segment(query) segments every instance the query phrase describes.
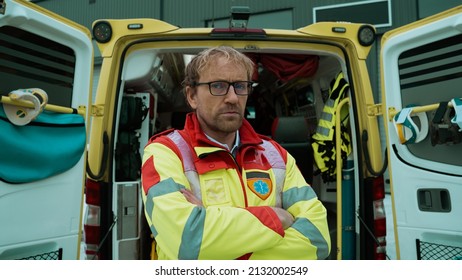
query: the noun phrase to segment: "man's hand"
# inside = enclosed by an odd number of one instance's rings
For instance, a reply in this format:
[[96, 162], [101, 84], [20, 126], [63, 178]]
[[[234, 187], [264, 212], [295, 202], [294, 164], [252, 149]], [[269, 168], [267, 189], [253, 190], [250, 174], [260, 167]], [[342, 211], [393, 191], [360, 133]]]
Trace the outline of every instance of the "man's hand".
[[180, 189], [180, 192], [183, 194], [187, 201], [191, 203], [202, 207], [203, 206], [202, 201], [199, 200], [190, 190], [186, 189]]
[[282, 208], [275, 207], [271, 207], [275, 212], [280, 220], [282, 224], [284, 229], [286, 229], [292, 225], [294, 221], [294, 218], [289, 212]]

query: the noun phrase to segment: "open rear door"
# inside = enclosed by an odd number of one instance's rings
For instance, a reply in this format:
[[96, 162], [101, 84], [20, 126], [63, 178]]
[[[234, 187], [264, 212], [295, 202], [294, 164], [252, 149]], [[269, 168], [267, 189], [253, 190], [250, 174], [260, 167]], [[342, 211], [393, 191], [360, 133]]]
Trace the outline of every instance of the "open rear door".
[[93, 61], [93, 51], [89, 31], [84, 28], [27, 1], [0, 0], [0, 214], [0, 259], [79, 259], [86, 156], [87, 128]]
[[384, 34], [381, 54], [383, 103], [386, 117], [387, 141], [397, 251], [397, 259], [462, 259], [462, 136], [461, 131], [462, 107], [459, 107], [462, 93], [462, 7], [461, 6]]

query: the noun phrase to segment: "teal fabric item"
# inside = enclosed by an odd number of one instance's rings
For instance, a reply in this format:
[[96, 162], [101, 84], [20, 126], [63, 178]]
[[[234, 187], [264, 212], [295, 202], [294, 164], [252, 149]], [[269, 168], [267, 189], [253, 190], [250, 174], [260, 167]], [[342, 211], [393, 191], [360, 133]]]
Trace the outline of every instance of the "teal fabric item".
[[3, 107], [0, 103], [0, 180], [10, 183], [26, 183], [44, 179], [66, 171], [73, 167], [80, 159], [84, 153], [86, 142], [86, 135], [85, 120], [81, 115], [75, 114], [66, 114], [44, 111], [34, 120], [30, 123], [24, 126], [17, 126], [11, 123], [6, 116]]

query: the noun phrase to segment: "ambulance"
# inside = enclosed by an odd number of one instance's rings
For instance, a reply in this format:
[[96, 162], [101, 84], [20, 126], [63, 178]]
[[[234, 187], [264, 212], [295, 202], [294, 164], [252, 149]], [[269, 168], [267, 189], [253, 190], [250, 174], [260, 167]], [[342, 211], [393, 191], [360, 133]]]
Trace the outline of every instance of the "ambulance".
[[[246, 118], [259, 133], [274, 138], [294, 156], [301, 171], [327, 209], [332, 245], [329, 260], [391, 259], [386, 250], [387, 219], [392, 219], [397, 259], [462, 259], [462, 203], [457, 202], [462, 196], [462, 74], [462, 6], [438, 14], [386, 33], [377, 41], [376, 29], [368, 23], [320, 22], [293, 30], [247, 28], [250, 12], [243, 7], [233, 7], [227, 28], [183, 28], [155, 19], [104, 19], [95, 21], [91, 30], [24, 0], [0, 0], [0, 214], [0, 259], [58, 259], [117, 260], [155, 259], [155, 240], [146, 223], [140, 189], [140, 172], [143, 149], [151, 136], [170, 128], [182, 128], [185, 116], [190, 110], [184, 100], [182, 84], [185, 67], [193, 56], [205, 48], [222, 45], [232, 46], [250, 57], [256, 64], [252, 94], [248, 98]], [[366, 61], [373, 44], [380, 44], [381, 99], [374, 99]], [[102, 63], [95, 94], [92, 94], [94, 53], [101, 53]], [[390, 184], [392, 215], [385, 215], [384, 202], [386, 181]]]

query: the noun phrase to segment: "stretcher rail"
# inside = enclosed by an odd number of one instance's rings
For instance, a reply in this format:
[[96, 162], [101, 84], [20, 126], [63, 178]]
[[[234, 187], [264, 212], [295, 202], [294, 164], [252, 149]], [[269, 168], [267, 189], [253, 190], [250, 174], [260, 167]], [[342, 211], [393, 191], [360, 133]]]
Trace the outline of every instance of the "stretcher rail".
[[[46, 110], [58, 113], [71, 114], [77, 114], [82, 115], [84, 118], [86, 114], [86, 110], [85, 106], [80, 106], [77, 108], [66, 107], [57, 105], [48, 104], [43, 108]], [[34, 108], [34, 106], [32, 102], [23, 100], [14, 100], [7, 96], [4, 96], [0, 95], [0, 103], [8, 104], [17, 106], [30, 108]]]
[[[437, 110], [439, 106], [439, 103], [433, 103], [435, 104], [431, 104], [419, 106], [414, 106], [412, 112], [415, 113], [427, 112]], [[399, 109], [398, 111], [395, 107], [389, 107], [388, 110], [388, 118], [390, 122], [392, 122], [394, 117], [399, 113]], [[452, 103], [450, 102], [448, 102], [448, 107], [453, 107]]]

